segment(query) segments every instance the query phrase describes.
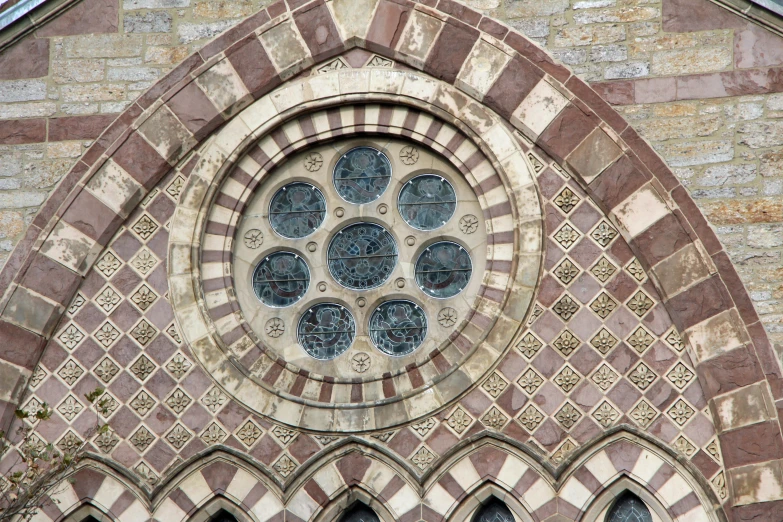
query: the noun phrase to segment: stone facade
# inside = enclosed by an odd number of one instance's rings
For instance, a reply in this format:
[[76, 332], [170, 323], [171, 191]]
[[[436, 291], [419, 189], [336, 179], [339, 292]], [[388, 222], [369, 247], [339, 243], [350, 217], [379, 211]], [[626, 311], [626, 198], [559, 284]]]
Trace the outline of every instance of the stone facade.
[[[637, 491], [662, 520], [746, 520], [783, 511], [783, 442], [777, 415], [783, 375], [774, 347], [780, 252], [775, 129], [776, 54], [777, 37], [712, 4], [516, 3], [472, 2], [485, 13], [455, 3], [337, 0], [256, 5], [83, 2], [1, 53], [13, 78], [0, 82], [9, 116], [0, 125], [9, 167], [7, 249], [16, 248], [0, 274], [3, 420], [7, 425], [17, 404], [29, 411], [48, 401], [57, 413], [37, 436], [65, 450], [84, 440], [92, 420], [80, 397], [105, 384], [110, 430], [87, 442], [96, 457], [38, 518], [78, 520], [96, 510], [122, 520], [185, 518], [225, 505], [255, 519], [330, 520], [357, 499], [371, 506], [383, 520], [468, 519], [489, 496], [503, 499], [520, 520], [596, 520], [623, 490]], [[344, 378], [303, 369], [267, 347], [237, 301], [232, 252], [239, 222], [257, 186], [290, 156], [325, 140], [365, 134], [405, 139], [438, 155], [465, 177], [481, 207], [487, 231], [487, 269], [472, 308], [446, 343], [377, 377]], [[550, 48], [565, 67], [493, 15]], [[677, 12], [693, 6], [705, 12], [703, 19], [682, 19]], [[75, 103], [96, 114], [70, 116]], [[24, 60], [36, 51], [51, 61]], [[169, 52], [169, 63], [147, 64]]]

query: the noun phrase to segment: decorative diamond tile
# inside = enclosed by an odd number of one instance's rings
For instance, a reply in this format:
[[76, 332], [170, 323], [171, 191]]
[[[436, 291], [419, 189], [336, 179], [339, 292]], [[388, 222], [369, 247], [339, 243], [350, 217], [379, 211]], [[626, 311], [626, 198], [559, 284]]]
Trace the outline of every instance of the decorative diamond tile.
[[684, 349], [684, 344], [680, 336], [674, 327], [667, 333], [665, 338], [666, 342], [676, 350], [680, 352]]
[[26, 404], [22, 409], [28, 414], [27, 422], [36, 422], [35, 417], [37, 413], [43, 409], [43, 403], [33, 396]]
[[131, 297], [131, 301], [144, 313], [158, 299], [158, 295], [148, 286], [146, 284], [142, 284], [138, 289]]
[[605, 355], [618, 343], [618, 339], [611, 334], [606, 328], [601, 328], [597, 334], [590, 340], [590, 344], [601, 353]]
[[288, 456], [288, 455], [284, 454], [273, 464], [273, 468], [284, 478], [288, 477], [292, 473], [294, 472], [297, 466], [295, 462]]
[[169, 443], [173, 447], [178, 450], [182, 448], [192, 437], [191, 433], [181, 424], [177, 423], [170, 431], [166, 436], [166, 439]]
[[568, 330], [564, 330], [553, 342], [554, 346], [565, 356], [568, 357], [582, 342]]
[[508, 384], [497, 372], [493, 372], [487, 380], [482, 384], [482, 387], [491, 397], [496, 398], [501, 394]]
[[722, 462], [722, 458], [719, 445], [717, 439], [712, 439], [707, 445], [705, 449], [710, 456], [720, 464]]
[[555, 377], [554, 381], [561, 390], [567, 394], [576, 386], [581, 379], [579, 375], [570, 367], [567, 364]]
[[605, 248], [618, 234], [617, 230], [612, 227], [606, 220], [600, 222], [592, 232], [591, 237], [600, 245]]
[[626, 270], [638, 281], [641, 282], [645, 280], [646, 274], [643, 268], [636, 258], [632, 258], [634, 259], [626, 266]]
[[613, 264], [605, 257], [601, 257], [597, 263], [592, 267], [590, 271], [600, 282], [604, 283], [617, 271], [617, 267]]
[[108, 316], [118, 305], [121, 302], [122, 298], [115, 289], [108, 285], [102, 289], [94, 299], [96, 305], [100, 307]]
[[641, 362], [634, 367], [628, 375], [628, 379], [638, 388], [641, 390], [645, 390], [654, 382], [657, 377], [654, 371], [650, 369], [647, 365]]
[[73, 359], [69, 359], [62, 367], [57, 373], [69, 386], [72, 386], [79, 378], [84, 372], [83, 368], [77, 363]]
[[35, 388], [48, 376], [48, 372], [46, 372], [41, 366], [36, 366], [36, 367], [31, 376], [30, 381], [30, 387]]
[[411, 429], [415, 432], [421, 437], [425, 437], [436, 424], [436, 420], [431, 417], [418, 423], [411, 425]]
[[98, 412], [101, 416], [105, 418], [109, 418], [112, 414], [116, 412], [120, 405], [118, 401], [108, 392], [105, 392], [97, 401], [97, 408]]
[[132, 229], [142, 240], [146, 241], [159, 227], [147, 214], [143, 214], [132, 227]]
[[591, 378], [591, 379], [601, 390], [605, 391], [612, 387], [619, 377], [617, 373], [612, 370], [610, 366], [604, 363], [595, 371]]
[[572, 227], [567, 223], [561, 227], [554, 236], [554, 238], [563, 248], [567, 249], [571, 247], [580, 238], [580, 234]]
[[641, 399], [630, 412], [629, 415], [632, 420], [641, 427], [645, 429], [650, 426], [658, 415], [658, 411], [648, 402], [644, 399]]
[[94, 332], [94, 336], [99, 343], [106, 348], [108, 348], [120, 337], [121, 333], [114, 325], [107, 321]]
[[236, 436], [243, 444], [249, 448], [260, 438], [263, 433], [261, 429], [251, 420], [247, 420], [236, 432]]
[[542, 376], [535, 371], [532, 367], [529, 367], [525, 373], [517, 380], [517, 382], [524, 392], [530, 395], [534, 394], [537, 389], [542, 385], [544, 380]]
[[178, 200], [185, 183], [185, 178], [181, 175], [177, 175], [166, 188], [165, 191], [176, 201]]
[[216, 385], [208, 391], [202, 398], [201, 401], [207, 409], [213, 413], [217, 413], [228, 400], [227, 395], [222, 392]]
[[626, 303], [629, 309], [635, 313], [640, 318], [644, 316], [652, 307], [654, 303], [645, 293], [640, 290]]
[[109, 383], [118, 373], [120, 369], [109, 357], [104, 357], [92, 371], [99, 377], [101, 381], [105, 383]]
[[570, 260], [566, 259], [558, 265], [554, 270], [554, 274], [563, 284], [567, 285], [571, 283], [578, 275], [580, 271]]
[[165, 401], [168, 406], [176, 413], [178, 414], [182, 413], [193, 400], [181, 389], [177, 388]]
[[372, 56], [372, 58], [367, 62], [366, 67], [371, 67], [375, 68], [379, 67], [386, 68], [393, 68], [394, 62], [391, 60], [376, 54]]
[[150, 468], [146, 463], [142, 461], [134, 468], [134, 470], [146, 485], [153, 487], [159, 482], [159, 478]]
[[532, 359], [538, 351], [543, 345], [541, 341], [531, 333], [527, 332], [517, 344], [516, 347], [527, 359]]
[[212, 422], [202, 433], [200, 437], [205, 444], [208, 445], [219, 444], [225, 439], [227, 435], [225, 431], [216, 423]]
[[119, 258], [110, 251], [106, 251], [101, 257], [95, 265], [95, 269], [108, 279], [121, 267], [122, 263]]
[[157, 264], [157, 260], [150, 250], [143, 248], [132, 258], [130, 263], [142, 276], [146, 276]]
[[56, 445], [64, 454], [68, 454], [72, 455], [76, 453], [81, 446], [83, 442], [72, 430], [68, 430], [64, 436], [58, 441]]
[[543, 163], [537, 156], [536, 154], [531, 151], [527, 152], [527, 157], [533, 167], [534, 172], [538, 174], [542, 171], [545, 165]]
[[183, 355], [181, 353], [177, 353], [169, 362], [166, 366], [167, 370], [177, 379], [181, 379], [190, 369], [192, 367], [192, 363]]
[[711, 481], [711, 483], [714, 488], [716, 493], [721, 500], [727, 499], [727, 491], [725, 477], [724, 472], [720, 471]]
[[553, 311], [564, 321], [568, 321], [580, 308], [579, 304], [568, 295], [564, 295], [561, 299], [557, 301], [553, 307]]
[[346, 64], [344, 60], [338, 57], [328, 62], [322, 66], [317, 69], [317, 73], [324, 73], [344, 69], [350, 68], [350, 66]]
[[411, 458], [411, 462], [415, 465], [423, 472], [435, 459], [436, 455], [425, 446], [422, 446], [415, 452]]
[[384, 432], [376, 434], [371, 435], [372, 437], [381, 441], [382, 442], [386, 443], [395, 435], [396, 431], [387, 431], [389, 432]]
[[606, 319], [617, 307], [617, 302], [613, 299], [605, 292], [601, 292], [595, 300], [590, 304], [590, 308], [602, 319]]
[[299, 434], [295, 431], [284, 427], [283, 426], [275, 425], [272, 430], [272, 434], [280, 440], [283, 445], [287, 445], [294, 440], [294, 438]]
[[608, 428], [616, 422], [621, 417], [620, 412], [615, 409], [609, 402], [603, 401], [592, 413], [593, 418], [604, 428]]
[[570, 430], [575, 425], [582, 416], [582, 414], [570, 403], [566, 402], [555, 415], [555, 418], [565, 430]]
[[557, 196], [554, 200], [555, 205], [559, 207], [566, 215], [579, 203], [580, 199], [577, 195], [573, 193], [569, 187], [565, 187]]
[[131, 408], [139, 415], [143, 417], [153, 409], [156, 403], [153, 397], [144, 390], [141, 390], [130, 403]]
[[139, 380], [143, 381], [147, 379], [156, 369], [156, 365], [145, 355], [142, 355], [131, 365], [130, 370]]
[[528, 432], [533, 433], [538, 427], [544, 419], [544, 415], [536, 407], [531, 404], [529, 404], [517, 418], [520, 423]]
[[131, 330], [130, 334], [142, 347], [147, 345], [155, 336], [158, 332], [151, 324], [144, 319], [143, 319]]
[[46, 442], [34, 433], [33, 433], [27, 438], [27, 443], [30, 448], [40, 453], [44, 451], [46, 447]]
[[119, 442], [120, 439], [114, 430], [109, 427], [107, 431], [100, 431], [96, 436], [94, 440], [95, 445], [104, 453], [109, 454]]
[[533, 311], [527, 322], [527, 326], [530, 326], [543, 314], [544, 310], [537, 302], [534, 306]]
[[77, 313], [86, 302], [86, 298], [81, 294], [77, 293], [73, 299], [67, 311], [67, 314], [72, 317]]
[[688, 457], [692, 457], [698, 449], [684, 436], [680, 435], [675, 441], [673, 445], [675, 450], [684, 455]]
[[71, 323], [63, 330], [57, 338], [60, 343], [66, 348], [72, 350], [84, 339], [85, 335], [75, 324]]
[[66, 419], [71, 422], [85, 407], [72, 395], [68, 395], [64, 401], [57, 407], [57, 411]]
[[318, 442], [320, 444], [325, 447], [326, 446], [339, 439], [335, 436], [325, 435], [313, 435], [313, 439], [314, 437]]
[[447, 424], [453, 431], [459, 435], [463, 433], [472, 423], [474, 419], [465, 411], [462, 407], [458, 406], [447, 419]]
[[566, 459], [568, 455], [572, 453], [577, 447], [577, 446], [571, 438], [567, 438], [561, 445], [553, 454], [551, 458], [554, 463], [559, 465]]
[[695, 414], [695, 410], [687, 402], [680, 398], [670, 408], [667, 412], [667, 414], [677, 425], [682, 426]]
[[635, 349], [637, 353], [642, 354], [654, 341], [654, 339], [643, 327], [639, 326], [626, 340], [627, 343]]
[[131, 444], [141, 453], [142, 453], [154, 442], [155, 438], [154, 434], [147, 428], [142, 425], [136, 431], [131, 437], [130, 440]]
[[503, 428], [508, 421], [508, 417], [501, 412], [497, 407], [493, 406], [481, 419], [481, 422], [486, 426], [492, 429], [499, 430]]

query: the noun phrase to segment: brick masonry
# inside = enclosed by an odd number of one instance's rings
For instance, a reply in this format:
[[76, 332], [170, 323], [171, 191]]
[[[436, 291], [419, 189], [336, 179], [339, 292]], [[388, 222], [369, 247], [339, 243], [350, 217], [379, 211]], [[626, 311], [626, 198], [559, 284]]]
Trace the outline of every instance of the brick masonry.
[[[729, 259], [683, 187], [632, 129], [577, 79], [515, 33], [504, 34], [509, 65], [485, 84], [468, 81], [469, 52], [477, 37], [476, 31], [444, 15], [457, 7], [446, 3], [436, 18], [444, 17], [449, 29], [432, 38], [426, 49], [410, 45], [410, 54], [403, 54], [402, 60], [414, 68], [421, 68], [442, 80], [463, 81], [494, 110], [541, 147], [541, 162], [548, 156], [565, 165], [588, 192], [572, 184], [573, 192], [584, 200], [585, 211], [605, 212], [637, 255], [642, 271], [634, 268], [628, 272], [647, 273], [649, 288], [635, 301], [633, 296], [620, 310], [651, 309], [660, 297], [679, 330], [685, 332], [691, 355], [684, 363], [692, 364], [701, 381], [701, 390], [714, 415], [722, 446], [743, 448], [771, 425], [779, 438], [774, 400], [780, 398], [779, 369], [758, 318]], [[71, 297], [79, 284], [79, 275], [86, 275], [85, 284], [95, 271], [91, 266], [114, 266], [102, 250], [117, 233], [134, 235], [119, 227], [141, 198], [157, 185], [160, 179], [199, 138], [207, 134], [229, 114], [248, 103], [248, 93], [256, 99], [280, 81], [272, 76], [259, 77], [244, 65], [240, 53], [251, 48], [284, 79], [311, 65], [313, 56], [329, 56], [343, 51], [340, 33], [346, 27], [338, 9], [336, 25], [323, 11], [310, 22], [319, 5], [306, 6], [294, 14], [295, 26], [282, 20], [268, 22], [285, 7], [278, 3], [253, 18], [248, 24], [201, 51], [205, 57], [217, 54], [260, 24], [277, 33], [275, 39], [287, 37], [300, 42], [299, 56], [291, 56], [291, 47], [265, 52], [253, 35], [237, 43], [226, 53], [232, 65], [215, 66], [212, 73], [224, 78], [226, 74], [237, 74], [241, 81], [229, 100], [210, 81], [210, 62], [199, 70], [199, 80], [184, 87], [175, 97], [163, 95], [194, 67], [188, 62], [127, 110], [120, 119], [82, 158], [43, 212], [38, 214], [27, 234], [30, 246], [40, 230], [46, 229], [45, 240], [31, 257], [23, 257], [25, 242], [2, 274], [6, 281], [16, 280], [6, 295], [5, 322], [0, 330], [5, 346], [18, 347], [25, 329], [46, 338], [55, 333], [62, 336], [56, 324], [63, 312], [74, 307]], [[758, 481], [772, 470], [779, 457], [779, 444], [762, 455], [751, 448], [725, 456], [730, 486], [737, 515], [751, 514], [762, 490], [769, 496], [768, 483]], [[389, 33], [385, 26], [387, 11], [410, 15], [410, 7], [400, 8], [384, 1], [370, 26], [367, 48], [383, 54], [389, 45], [407, 45], [404, 35]], [[117, 327], [128, 328], [137, 345], [150, 331], [161, 339], [157, 327], [143, 319], [126, 327], [110, 321], [89, 333], [91, 342], [115, 341], [121, 334]], [[537, 119], [526, 116], [525, 103], [545, 84], [560, 90], [565, 101]], [[147, 241], [162, 233], [168, 211], [156, 206], [157, 220], [133, 221], [136, 235]], [[8, 349], [6, 368], [19, 368], [20, 378], [36, 367], [33, 353]], [[191, 435], [187, 427], [180, 422], [155, 446], [161, 456]], [[130, 272], [110, 288], [132, 297], [142, 291], [129, 267]], [[500, 28], [472, 11], [460, 11], [460, 17], [496, 35]], [[166, 401], [170, 409], [191, 403], [193, 391], [175, 390]], [[466, 49], [454, 63], [438, 58], [438, 49], [450, 45], [453, 37], [456, 48]], [[432, 463], [433, 452], [424, 445], [415, 452], [413, 464]], [[166, 205], [161, 190], [145, 200], [137, 215], [148, 205]], [[77, 361], [64, 362], [62, 370], [69, 380], [79, 373]], [[290, 470], [294, 451], [274, 463], [277, 469]], [[547, 286], [541, 286], [540, 297], [546, 299], [541, 308], [564, 309], [547, 300]], [[86, 171], [92, 176], [84, 179], [85, 189], [67, 194]], [[155, 112], [154, 100], [162, 95], [168, 106]], [[565, 496], [570, 505], [581, 509], [590, 498], [582, 496], [582, 504]], [[674, 506], [685, 497], [668, 498], [667, 509], [680, 510]], [[49, 223], [61, 201], [68, 202], [57, 215], [63, 218]], [[564, 505], [560, 515], [572, 517], [579, 513]], [[669, 483], [671, 472], [660, 471], [662, 486]], [[688, 270], [672, 275], [670, 266], [688, 266]], [[328, 28], [316, 39], [313, 23]], [[23, 341], [26, 347], [42, 343], [33, 336]], [[415, 16], [432, 16], [432, 12], [421, 6]], [[712, 476], [718, 465], [713, 457], [712, 471], [702, 470], [703, 475]], [[569, 212], [551, 208], [553, 219]], [[119, 441], [100, 441], [112, 451]], [[110, 296], [103, 300], [112, 311], [116, 304]], [[416, 448], [414, 429], [410, 431], [412, 453]], [[18, 397], [18, 390], [5, 390], [8, 398]], [[537, 79], [519, 90], [521, 80]], [[400, 434], [395, 434], [390, 443], [406, 446], [404, 441], [394, 442]], [[490, 426], [499, 415], [488, 412]], [[122, 190], [108, 189], [107, 183], [116, 183]], [[83, 307], [97, 306], [83, 297]], [[118, 315], [126, 320], [135, 314], [130, 312]], [[264, 30], [259, 41], [268, 46]], [[142, 119], [132, 128], [129, 124], [141, 115]], [[176, 179], [170, 173], [165, 188]], [[750, 411], [743, 411], [749, 404], [757, 405]], [[658, 467], [650, 474], [654, 479], [659, 473]], [[161, 260], [166, 255], [151, 250]], [[562, 282], [549, 284], [555, 290]], [[89, 349], [82, 354], [90, 361]], [[623, 450], [623, 454], [632, 455], [635, 451]], [[536, 128], [543, 117], [547, 122]], [[710, 461], [700, 460], [702, 468]], [[695, 406], [699, 399], [690, 397]], [[336, 37], [331, 37], [330, 23]], [[163, 135], [154, 132], [165, 128]], [[563, 201], [561, 192], [554, 195]], [[586, 204], [589, 196], [595, 203]], [[164, 418], [172, 414], [161, 411]], [[574, 291], [585, 291], [578, 285]], [[550, 510], [540, 515], [551, 516]], [[157, 320], [165, 314], [155, 314]]]

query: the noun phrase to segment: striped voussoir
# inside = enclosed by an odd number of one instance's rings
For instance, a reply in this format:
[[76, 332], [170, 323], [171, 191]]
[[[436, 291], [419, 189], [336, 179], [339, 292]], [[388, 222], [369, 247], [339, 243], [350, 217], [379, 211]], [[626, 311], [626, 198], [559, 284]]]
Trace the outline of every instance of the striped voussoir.
[[[358, 46], [424, 72], [463, 91], [465, 99], [479, 100], [564, 165], [606, 211], [628, 240], [665, 298], [668, 311], [690, 345], [719, 427], [723, 444], [745, 444], [759, 423], [777, 423], [775, 402], [783, 398], [782, 370], [744, 287], [716, 237], [686, 191], [654, 151], [598, 94], [519, 33], [452, 1], [334, 0], [329, 7], [319, 0], [294, 6], [279, 2], [245, 20], [191, 56], [137, 100], [95, 142], [51, 196], [0, 273], [0, 285], [4, 290], [0, 328], [3, 422], [8, 424], [33, 366], [78, 283], [122, 221], [123, 212], [202, 139], [244, 107], [313, 64]], [[761, 457], [739, 451], [728, 474], [740, 479], [778, 475], [783, 446], [778, 449]], [[732, 492], [738, 512], [754, 510], [743, 506], [761, 500], [781, 502], [783, 493], [764, 493], [765, 486], [759, 478], [757, 489]], [[419, 46], [415, 35], [425, 21], [436, 33]], [[763, 405], [761, 414], [741, 415], [747, 404]], [[687, 259], [684, 269], [675, 274], [666, 268]], [[490, 74], [475, 73], [493, 63]], [[432, 85], [422, 81], [422, 92]]]
[[343, 506], [358, 494], [366, 496], [383, 520], [440, 522], [444, 520], [466, 520], [464, 510], [473, 511], [484, 491], [490, 486], [494, 495], [502, 497], [527, 520], [578, 520], [595, 510], [598, 499], [615, 485], [623, 482], [645, 490], [654, 498], [653, 508], [664, 511], [671, 519], [698, 522], [714, 520], [704, 508], [711, 504], [709, 494], [667, 453], [630, 434], [617, 434], [584, 451], [581, 457], [554, 475], [533, 458], [496, 439], [483, 439], [466, 446], [421, 479], [403, 464], [368, 446], [353, 444], [342, 448], [334, 455], [317, 459], [287, 477], [284, 485], [271, 479], [252, 462], [218, 450], [197, 459], [197, 463], [180, 465], [179, 470], [151, 493], [136, 486], [133, 482], [94, 465], [80, 468], [73, 476], [74, 480], [59, 487], [51, 502], [32, 519], [37, 522], [61, 520], [86, 508], [120, 521], [150, 520], [168, 522], [203, 519], [199, 515], [220, 499], [224, 506], [234, 506], [260, 522], [281, 520], [302, 521], [316, 520], [335, 506]]

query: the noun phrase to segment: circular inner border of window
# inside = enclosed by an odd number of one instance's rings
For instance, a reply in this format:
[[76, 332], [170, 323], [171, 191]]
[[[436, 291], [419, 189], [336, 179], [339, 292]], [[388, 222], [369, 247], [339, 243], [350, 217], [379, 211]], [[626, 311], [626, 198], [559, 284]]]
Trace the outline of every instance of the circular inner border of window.
[[[239, 223], [238, 238], [255, 229], [265, 238], [260, 248], [236, 240], [232, 253], [236, 297], [245, 319], [263, 345], [285, 361], [311, 373], [342, 379], [380, 380], [384, 374], [402, 372], [406, 366], [425, 364], [433, 351], [448, 347], [455, 332], [466, 326], [477, 308], [486, 265], [487, 236], [481, 204], [467, 180], [450, 162], [432, 150], [400, 138], [367, 139], [350, 138], [315, 146], [291, 156], [283, 165], [274, 169], [252, 195]], [[373, 155], [354, 161], [355, 174], [381, 157], [388, 165], [387, 187], [367, 203], [349, 203], [330, 178], [347, 156], [357, 151]], [[407, 202], [426, 202], [422, 207], [431, 205], [435, 195], [453, 207], [447, 212], [436, 212], [435, 222], [427, 216], [411, 225]], [[292, 229], [309, 231], [301, 237], [288, 237], [274, 232], [284, 220], [271, 210], [280, 208], [281, 193], [286, 193], [288, 219], [296, 222]], [[458, 217], [465, 215], [476, 216], [478, 226], [467, 234]], [[415, 146], [419, 156], [415, 164], [406, 164], [405, 148]], [[308, 171], [308, 160], [317, 154], [323, 166], [315, 172]], [[313, 202], [312, 193], [324, 197], [313, 207], [302, 208], [302, 202]], [[375, 328], [371, 322], [384, 310], [383, 323], [387, 326]], [[287, 196], [292, 188], [309, 187], [294, 198]], [[352, 362], [357, 356], [370, 362], [367, 369]], [[414, 187], [419, 199], [400, 197]], [[267, 330], [272, 321], [283, 323], [283, 327]], [[279, 263], [266, 269], [282, 252], [286, 253]], [[437, 232], [427, 230], [426, 223], [437, 223]], [[445, 308], [449, 309], [448, 320], [438, 320]], [[255, 291], [241, 282], [252, 281]], [[367, 187], [379, 178], [370, 176]], [[265, 279], [257, 277], [262, 266]]]

